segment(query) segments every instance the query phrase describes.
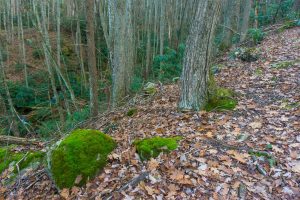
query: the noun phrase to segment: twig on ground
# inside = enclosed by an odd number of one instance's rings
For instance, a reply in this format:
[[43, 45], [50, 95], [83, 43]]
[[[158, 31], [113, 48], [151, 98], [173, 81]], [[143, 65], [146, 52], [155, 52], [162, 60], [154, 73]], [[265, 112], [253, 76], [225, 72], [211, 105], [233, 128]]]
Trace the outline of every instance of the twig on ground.
[[[127, 183], [119, 189], [116, 191], [115, 192], [121, 192], [131, 187], [132, 188], [136, 187], [140, 182], [144, 180], [149, 176], [149, 172], [147, 171], [145, 172], [143, 172], [138, 176], [132, 179]], [[113, 198], [113, 194], [114, 192], [112, 192], [112, 194], [106, 198], [104, 199], [109, 200]]]

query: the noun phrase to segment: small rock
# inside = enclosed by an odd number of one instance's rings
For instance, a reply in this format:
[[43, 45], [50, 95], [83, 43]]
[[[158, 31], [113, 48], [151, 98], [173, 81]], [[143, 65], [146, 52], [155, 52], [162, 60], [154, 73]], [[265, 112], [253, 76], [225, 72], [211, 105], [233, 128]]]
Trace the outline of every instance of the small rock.
[[186, 156], [184, 155], [186, 154], [182, 154], [180, 157], [180, 161], [182, 162], [186, 162], [187, 160]]
[[299, 134], [296, 138], [297, 142], [300, 142], [300, 136]]
[[199, 165], [198, 170], [200, 170], [205, 171], [207, 168], [207, 164], [203, 163], [199, 163], [201, 164]]

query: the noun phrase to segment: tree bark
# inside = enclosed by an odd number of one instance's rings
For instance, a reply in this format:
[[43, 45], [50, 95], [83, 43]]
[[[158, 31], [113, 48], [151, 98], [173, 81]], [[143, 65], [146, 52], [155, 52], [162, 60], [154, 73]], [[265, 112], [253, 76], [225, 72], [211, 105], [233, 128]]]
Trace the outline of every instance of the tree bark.
[[242, 4], [243, 9], [241, 29], [240, 34], [241, 34], [240, 38], [240, 42], [243, 42], [246, 38], [249, 25], [249, 21], [251, 9], [251, 1], [249, 0], [243, 0], [243, 4]]
[[90, 112], [92, 116], [97, 116], [98, 114], [99, 105], [98, 100], [98, 92], [97, 71], [96, 63], [95, 46], [95, 40], [94, 33], [95, 35], [94, 22], [94, 0], [88, 0], [86, 1], [87, 19], [87, 35], [88, 55], [88, 61], [89, 73], [90, 93]]
[[207, 1], [202, 1], [199, 3], [197, 11], [192, 25], [190, 29], [190, 33], [187, 40], [186, 46], [186, 50], [184, 59], [183, 64], [183, 71], [181, 79], [181, 92], [180, 96], [179, 105], [178, 105], [180, 110], [199, 110], [203, 108], [207, 100], [207, 88], [209, 76], [209, 69], [212, 50], [214, 34], [216, 27], [216, 25], [221, 13], [220, 10], [220, 5], [222, 0], [209, 0]]

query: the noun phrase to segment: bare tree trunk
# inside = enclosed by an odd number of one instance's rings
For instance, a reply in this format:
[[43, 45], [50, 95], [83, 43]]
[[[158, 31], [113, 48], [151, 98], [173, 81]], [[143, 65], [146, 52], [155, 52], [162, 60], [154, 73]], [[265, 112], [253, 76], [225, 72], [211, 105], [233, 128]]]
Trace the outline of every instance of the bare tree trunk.
[[[115, 108], [120, 102], [129, 92], [133, 72], [134, 58], [134, 49], [133, 34], [132, 11], [132, 0], [120, 1], [114, 1], [108, 0], [108, 29], [105, 22], [103, 21], [102, 24], [104, 31], [107, 44], [109, 48], [112, 71], [112, 79], [113, 83], [112, 88], [112, 107]], [[103, 16], [102, 20], [104, 20]]]
[[46, 15], [45, 2], [42, 1], [41, 3], [41, 7], [42, 21], [40, 19], [39, 14], [36, 7], [36, 3], [35, 0], [33, 2], [33, 4], [34, 12], [36, 16], [38, 25], [38, 27], [43, 37], [43, 41], [42, 44], [45, 56], [45, 61], [48, 71], [52, 89], [55, 100], [55, 103], [57, 106], [58, 111], [60, 118], [61, 123], [65, 122], [64, 121], [64, 116], [60, 103], [60, 99], [58, 94], [56, 85], [55, 80], [55, 74], [51, 65], [51, 46], [50, 44], [48, 32], [46, 24]]
[[199, 3], [197, 11], [192, 24], [186, 45], [186, 50], [184, 59], [183, 64], [183, 71], [181, 79], [181, 91], [179, 103], [179, 110], [199, 110], [203, 108], [207, 100], [207, 88], [209, 76], [209, 69], [213, 43], [214, 34], [216, 27], [217, 22], [221, 14], [220, 9], [221, 0], [209, 0], [205, 1], [202, 1]]
[[251, 1], [249, 0], [243, 0], [242, 7], [243, 7], [242, 22], [240, 34], [241, 34], [240, 41], [241, 42], [243, 42], [246, 38], [249, 25], [249, 21], [251, 9]]
[[259, 0], [254, 0], [255, 2], [255, 9], [254, 7], [255, 11], [255, 15], [254, 28], [256, 28], [257, 29], [259, 25], [258, 24], [258, 12]]
[[87, 18], [87, 35], [88, 55], [89, 76], [90, 90], [90, 112], [92, 116], [97, 116], [98, 114], [99, 107], [98, 98], [98, 88], [97, 73], [95, 49], [95, 40], [94, 33], [95, 35], [94, 24], [94, 0], [87, 0], [86, 2]]
[[165, 1], [160, 1], [161, 8], [160, 11], [160, 55], [163, 55], [164, 46], [164, 42], [165, 26]]
[[26, 60], [26, 53], [24, 39], [23, 23], [22, 16], [21, 7], [20, 9], [21, 0], [17, 0], [17, 8], [18, 12], [17, 16], [18, 20], [18, 30], [19, 40], [20, 52], [22, 56], [22, 64], [24, 67], [24, 75], [26, 87], [29, 87], [28, 82], [28, 76]]

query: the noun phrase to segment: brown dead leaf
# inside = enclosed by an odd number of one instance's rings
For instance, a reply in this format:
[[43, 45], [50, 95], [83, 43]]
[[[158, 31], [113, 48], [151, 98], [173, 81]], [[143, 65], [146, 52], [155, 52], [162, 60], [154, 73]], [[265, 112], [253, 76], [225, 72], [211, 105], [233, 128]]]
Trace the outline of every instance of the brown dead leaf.
[[148, 194], [151, 196], [153, 195], [154, 191], [151, 187], [147, 186], [144, 187]]
[[249, 124], [250, 127], [254, 129], [258, 129], [262, 128], [262, 124], [263, 123], [259, 122], [255, 121], [257, 122], [253, 122]]
[[60, 192], [61, 197], [65, 198], [63, 199], [68, 199], [69, 197], [69, 189], [65, 188], [61, 190], [63, 191]]
[[181, 188], [178, 187], [174, 184], [170, 184], [168, 187], [169, 191], [171, 192], [175, 192]]
[[154, 158], [150, 158], [152, 159], [148, 162], [148, 169], [151, 170], [151, 171], [156, 170], [159, 165], [159, 164]]
[[238, 152], [234, 150], [228, 150], [227, 152], [230, 156], [231, 154], [233, 158], [244, 164], [248, 162], [247, 161], [246, 159], [250, 157], [250, 155], [246, 153], [242, 153], [244, 154]]
[[171, 179], [179, 181], [184, 179], [184, 172], [179, 170], [175, 170], [171, 173], [173, 174], [170, 176]]
[[212, 132], [208, 131], [210, 132], [208, 132], [204, 135], [209, 138], [213, 138], [213, 136], [214, 136]]

